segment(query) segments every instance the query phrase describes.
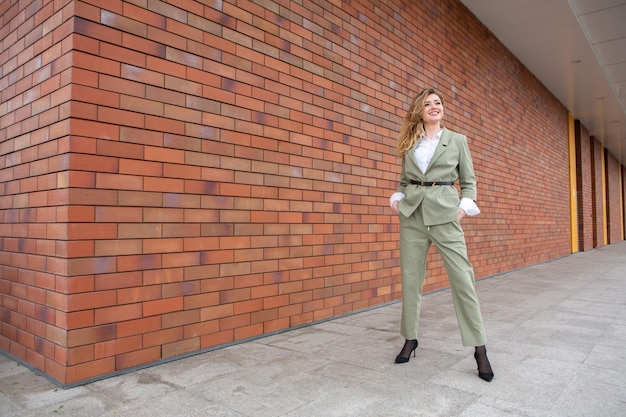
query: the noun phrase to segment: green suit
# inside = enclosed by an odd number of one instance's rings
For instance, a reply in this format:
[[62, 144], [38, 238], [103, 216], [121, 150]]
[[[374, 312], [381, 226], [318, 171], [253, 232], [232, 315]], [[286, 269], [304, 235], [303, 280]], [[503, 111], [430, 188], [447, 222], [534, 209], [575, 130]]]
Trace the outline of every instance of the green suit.
[[476, 199], [476, 181], [466, 136], [448, 130], [444, 128], [432, 159], [425, 173], [420, 170], [414, 156], [414, 147], [403, 157], [401, 178], [398, 190], [406, 195], [398, 204], [400, 215], [400, 259], [403, 293], [403, 301], [401, 333], [407, 340], [417, 339], [417, 333], [423, 285], [426, 269], [426, 260], [430, 244], [434, 243], [443, 260], [451, 286], [453, 301], [464, 346], [483, 346], [486, 341], [481, 313], [474, 286], [474, 270], [468, 259], [463, 230], [456, 219], [459, 212], [459, 193], [455, 187], [443, 185], [427, 186], [413, 185], [410, 181], [443, 182], [458, 180], [461, 190], [461, 198]]

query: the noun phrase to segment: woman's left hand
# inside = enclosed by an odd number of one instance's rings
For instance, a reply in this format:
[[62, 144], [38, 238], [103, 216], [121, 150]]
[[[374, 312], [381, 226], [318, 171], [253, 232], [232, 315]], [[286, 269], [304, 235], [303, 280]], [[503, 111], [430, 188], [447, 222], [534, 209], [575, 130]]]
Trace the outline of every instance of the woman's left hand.
[[459, 208], [459, 213], [457, 215], [457, 221], [460, 222], [466, 215], [465, 209]]

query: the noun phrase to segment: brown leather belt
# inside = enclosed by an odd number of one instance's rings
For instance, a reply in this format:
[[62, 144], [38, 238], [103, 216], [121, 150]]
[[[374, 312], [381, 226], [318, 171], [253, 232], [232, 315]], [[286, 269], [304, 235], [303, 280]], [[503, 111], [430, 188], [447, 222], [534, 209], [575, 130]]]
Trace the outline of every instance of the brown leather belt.
[[453, 185], [455, 181], [442, 181], [434, 182], [420, 181], [410, 180], [410, 183], [415, 185], [422, 186], [442, 186]]

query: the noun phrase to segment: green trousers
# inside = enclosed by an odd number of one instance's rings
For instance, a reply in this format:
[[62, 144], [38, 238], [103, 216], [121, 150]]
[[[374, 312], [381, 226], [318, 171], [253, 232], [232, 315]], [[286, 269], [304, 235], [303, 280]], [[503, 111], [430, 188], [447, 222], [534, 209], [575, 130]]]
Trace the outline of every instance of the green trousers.
[[443, 260], [451, 287], [452, 296], [463, 345], [468, 346], [481, 346], [486, 344], [486, 340], [483, 322], [479, 304], [475, 290], [473, 268], [468, 259], [464, 233], [458, 221], [429, 227], [424, 225], [420, 206], [416, 211], [408, 218], [400, 214], [400, 259], [403, 299], [401, 325], [401, 335], [408, 340], [417, 339], [418, 326], [422, 295], [422, 291], [426, 270], [426, 261], [430, 244], [434, 243]]

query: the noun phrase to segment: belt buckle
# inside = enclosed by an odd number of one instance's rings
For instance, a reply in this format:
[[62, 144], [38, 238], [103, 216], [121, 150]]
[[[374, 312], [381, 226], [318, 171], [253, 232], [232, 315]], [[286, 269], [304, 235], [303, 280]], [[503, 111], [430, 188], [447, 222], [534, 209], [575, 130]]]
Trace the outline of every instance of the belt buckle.
[[433, 181], [431, 184], [431, 187], [434, 187], [436, 184], [437, 183]]

